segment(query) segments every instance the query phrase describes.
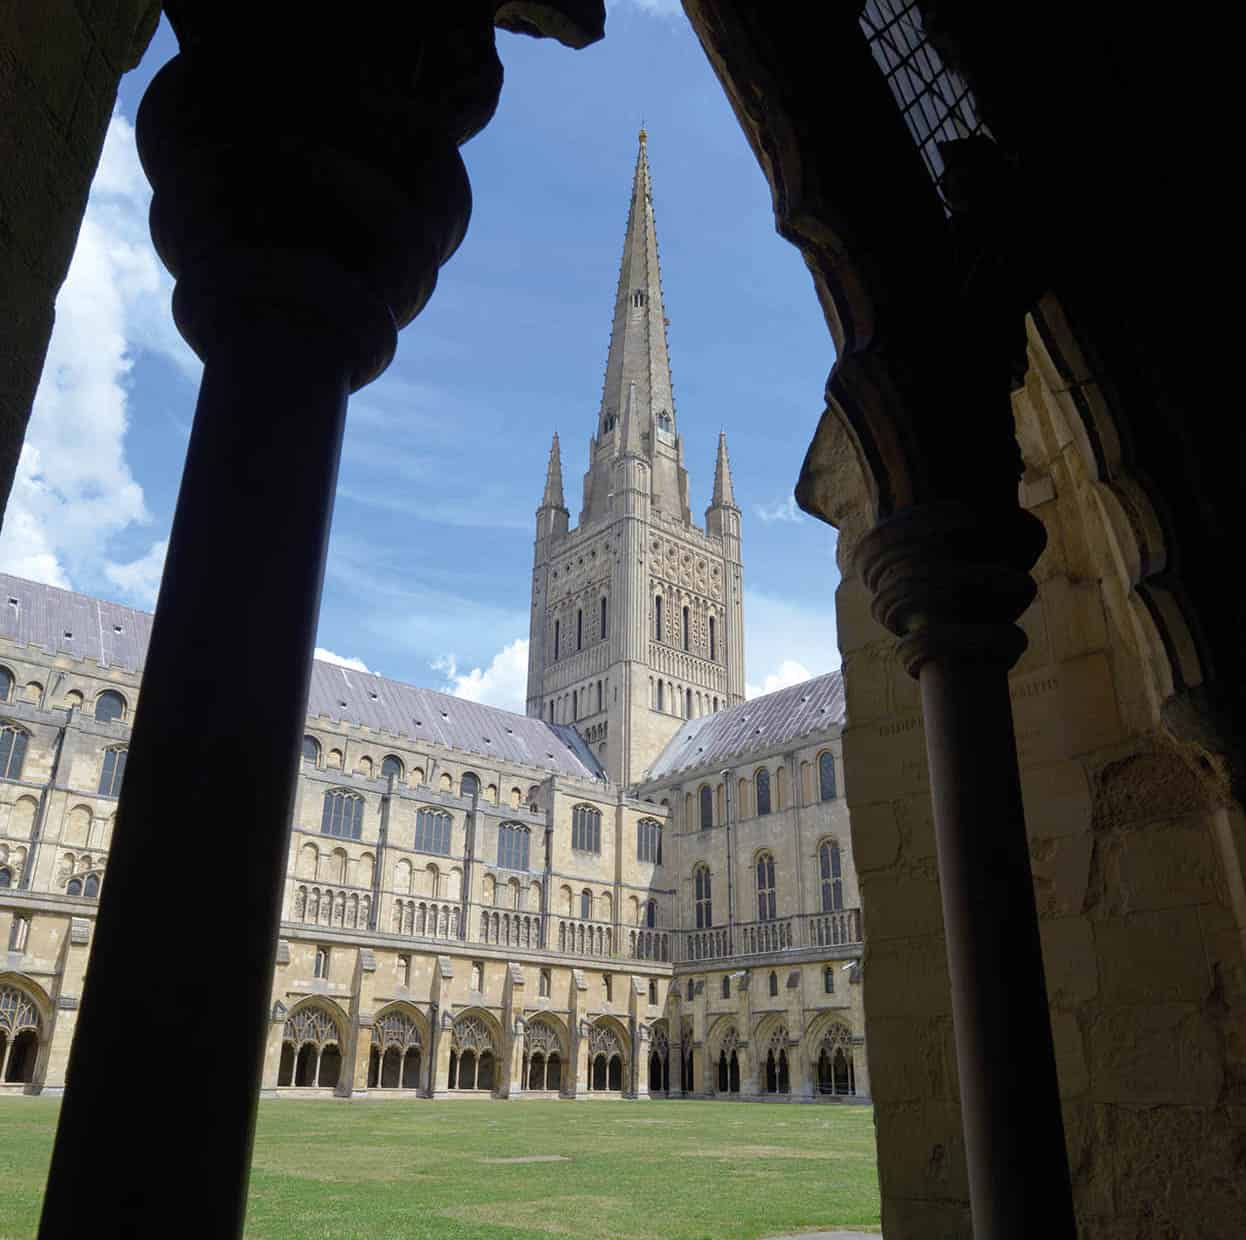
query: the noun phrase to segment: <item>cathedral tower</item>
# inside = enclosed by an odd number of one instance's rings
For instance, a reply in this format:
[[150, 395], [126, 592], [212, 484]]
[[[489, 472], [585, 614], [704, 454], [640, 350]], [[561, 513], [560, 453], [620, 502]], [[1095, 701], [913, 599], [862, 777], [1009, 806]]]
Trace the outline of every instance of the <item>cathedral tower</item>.
[[735, 504], [725, 434], [719, 437], [713, 492], [704, 531], [693, 523], [673, 398], [645, 132], [641, 130], [601, 402], [589, 453], [578, 526], [571, 529], [563, 491], [560, 445], [555, 433], [537, 523], [532, 594], [527, 711], [556, 723], [574, 723], [614, 781], [627, 785], [639, 781], [685, 719], [711, 713], [744, 700], [741, 515]]

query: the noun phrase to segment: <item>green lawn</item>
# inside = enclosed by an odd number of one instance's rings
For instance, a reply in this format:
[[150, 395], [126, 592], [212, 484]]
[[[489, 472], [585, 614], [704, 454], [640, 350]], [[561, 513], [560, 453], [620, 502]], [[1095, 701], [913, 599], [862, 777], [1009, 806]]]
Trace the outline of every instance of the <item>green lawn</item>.
[[[247, 1233], [258, 1240], [366, 1237], [370, 1240], [425, 1237], [466, 1240], [553, 1236], [639, 1240], [748, 1240], [779, 1233], [835, 1227], [877, 1230], [880, 1218], [872, 1116], [870, 1107], [655, 1101], [644, 1103], [608, 1102], [263, 1102], [260, 1106]], [[0, 1099], [0, 1237], [33, 1237], [58, 1108], [54, 1099]]]

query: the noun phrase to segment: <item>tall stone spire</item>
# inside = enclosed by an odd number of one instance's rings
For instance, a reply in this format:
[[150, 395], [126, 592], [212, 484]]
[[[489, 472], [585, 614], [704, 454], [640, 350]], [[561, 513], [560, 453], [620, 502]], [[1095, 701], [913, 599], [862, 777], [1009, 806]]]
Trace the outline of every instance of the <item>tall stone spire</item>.
[[734, 495], [725, 432], [720, 430], [715, 470], [711, 507], [729, 506], [735, 507]]
[[559, 438], [555, 430], [549, 456], [545, 488], [541, 506], [560, 509], [565, 509]]
[[682, 444], [676, 425], [647, 148], [647, 136], [642, 128], [634, 173], [597, 429], [590, 445], [590, 469], [586, 476], [581, 523], [608, 515], [615, 486], [611, 473], [613, 460], [625, 456], [645, 458], [651, 467], [651, 495], [654, 508], [690, 523], [687, 501], [687, 479], [682, 463]]

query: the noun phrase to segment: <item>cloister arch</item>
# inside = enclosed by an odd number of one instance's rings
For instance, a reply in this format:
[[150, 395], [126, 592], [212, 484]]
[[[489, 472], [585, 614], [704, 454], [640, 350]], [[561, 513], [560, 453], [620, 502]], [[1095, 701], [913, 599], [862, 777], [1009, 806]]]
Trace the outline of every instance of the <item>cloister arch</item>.
[[470, 1008], [456, 1017], [451, 1028], [451, 1045], [448, 1084], [449, 1089], [495, 1092], [501, 1086], [500, 1056], [505, 1043], [501, 1029], [491, 1014], [480, 1008]]
[[588, 1089], [592, 1092], [624, 1093], [630, 1089], [630, 1038], [625, 1027], [613, 1017], [603, 1016], [591, 1024], [588, 1031]]
[[741, 1063], [742, 1055], [740, 1034], [734, 1016], [720, 1016], [711, 1029], [705, 1045], [716, 1092], [724, 1095], [741, 1092]]
[[422, 1088], [422, 1075], [425, 1065], [428, 1042], [427, 1019], [415, 1006], [407, 1003], [393, 1003], [382, 1009], [374, 1018], [369, 1056], [368, 1088], [416, 1090]]
[[669, 1094], [671, 1086], [671, 1078], [669, 1024], [666, 1018], [661, 1018], [650, 1026], [648, 1069], [649, 1092], [651, 1096], [664, 1096]]
[[33, 980], [14, 973], [0, 974], [0, 1085], [29, 1085], [34, 1083], [42, 1070], [42, 1059], [50, 1023], [51, 1002], [45, 991]]
[[339, 1086], [348, 1020], [344, 1011], [333, 1001], [317, 997], [300, 1002], [288, 1012], [283, 1032], [282, 1047], [278, 1076], [278, 1087], [335, 1088]]
[[557, 1016], [544, 1014], [528, 1019], [525, 1027], [522, 1057], [524, 1088], [534, 1091], [563, 1092], [568, 1078], [567, 1066], [570, 1062], [568, 1032], [565, 1025]]

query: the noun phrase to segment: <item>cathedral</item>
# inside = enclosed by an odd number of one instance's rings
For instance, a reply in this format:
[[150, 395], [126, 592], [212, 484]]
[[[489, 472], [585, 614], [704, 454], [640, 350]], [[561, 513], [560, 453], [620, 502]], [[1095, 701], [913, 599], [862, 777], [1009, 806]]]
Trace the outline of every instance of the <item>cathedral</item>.
[[[712, 498], [702, 526], [695, 524], [671, 383], [646, 139], [641, 131], [603, 387], [577, 525], [571, 526], [556, 434], [536, 518], [526, 715], [520, 715], [329, 663], [314, 664], [293, 814], [263, 1082], [265, 1096], [662, 1098], [673, 1097], [869, 1098], [859, 971], [863, 936], [842, 776], [843, 684], [839, 672], [745, 701], [742, 531], [724, 434], [716, 445]], [[61, 1092], [86, 971], [153, 617], [123, 606], [0, 574], [0, 931], [9, 947], [0, 982], [0, 1092]], [[229, 876], [209, 861], [219, 841], [203, 840], [203, 872], [170, 876], [207, 915]]]

